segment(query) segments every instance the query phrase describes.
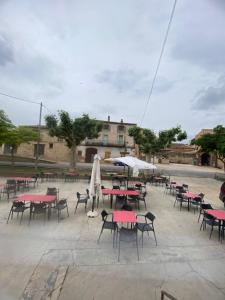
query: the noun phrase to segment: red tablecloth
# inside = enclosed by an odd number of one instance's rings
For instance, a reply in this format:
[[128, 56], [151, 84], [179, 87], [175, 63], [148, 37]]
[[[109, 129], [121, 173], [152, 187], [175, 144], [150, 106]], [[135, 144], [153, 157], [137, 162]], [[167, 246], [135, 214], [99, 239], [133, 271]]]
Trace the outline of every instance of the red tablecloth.
[[50, 195], [34, 194], [23, 194], [18, 196], [17, 197], [17, 201], [34, 202], [41, 202], [50, 203], [56, 201], [56, 196], [54, 195]]
[[102, 189], [102, 194], [105, 195], [123, 195], [134, 196], [138, 196], [139, 194], [139, 192], [137, 191], [128, 190], [116, 189]]
[[209, 214], [218, 220], [225, 220], [225, 211], [223, 210], [218, 210], [214, 209], [216, 210], [205, 210], [207, 214], [208, 213]]
[[35, 179], [31, 177], [30, 177], [14, 177], [12, 178], [18, 181], [31, 181]]
[[199, 197], [199, 194], [191, 192], [186, 192], [181, 194], [186, 198], [190, 199], [191, 198], [192, 199], [196, 197]]
[[136, 223], [137, 221], [135, 214], [133, 211], [113, 211], [113, 220], [114, 222], [129, 223]]

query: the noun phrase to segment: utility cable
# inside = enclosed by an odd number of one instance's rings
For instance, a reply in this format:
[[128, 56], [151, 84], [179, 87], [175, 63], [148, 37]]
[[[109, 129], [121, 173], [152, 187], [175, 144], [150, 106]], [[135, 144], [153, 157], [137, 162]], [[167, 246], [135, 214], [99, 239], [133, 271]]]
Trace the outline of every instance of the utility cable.
[[168, 37], [169, 32], [172, 22], [176, 6], [177, 2], [177, 0], [175, 0], [173, 6], [170, 17], [166, 32], [164, 40], [162, 46], [158, 62], [156, 68], [154, 76], [152, 82], [148, 98], [144, 109], [142, 117], [140, 122], [140, 126], [141, 126], [144, 120], [149, 103], [152, 95], [153, 90], [156, 80], [158, 72], [162, 58], [166, 44]]

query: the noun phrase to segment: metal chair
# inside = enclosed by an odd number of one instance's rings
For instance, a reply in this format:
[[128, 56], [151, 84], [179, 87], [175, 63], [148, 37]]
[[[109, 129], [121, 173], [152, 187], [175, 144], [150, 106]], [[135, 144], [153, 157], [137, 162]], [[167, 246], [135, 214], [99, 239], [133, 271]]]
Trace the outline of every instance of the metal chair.
[[174, 205], [175, 206], [178, 201], [180, 204], [180, 210], [181, 210], [183, 203], [187, 203], [188, 205], [188, 200], [184, 198], [182, 194], [181, 193], [177, 193], [175, 198]]
[[148, 235], [151, 230], [153, 232], [156, 245], [157, 247], [157, 241], [155, 233], [154, 224], [155, 217], [151, 212], [147, 212], [145, 215], [139, 214], [138, 213], [137, 217], [141, 217], [145, 219], [145, 222], [137, 222], [137, 224], [136, 225], [138, 230], [141, 231], [142, 235], [142, 248], [143, 246], [143, 236], [145, 231], [146, 233], [147, 231]]
[[206, 212], [204, 211], [203, 215], [203, 219], [200, 227], [200, 231], [201, 229], [205, 230], [206, 229], [206, 225], [212, 226], [211, 227], [211, 229], [209, 239], [211, 238], [213, 230], [215, 226], [218, 227], [219, 227], [219, 221], [217, 220], [212, 216]]
[[146, 196], [146, 193], [147, 195], [146, 191], [142, 193], [138, 196], [137, 201], [138, 199], [138, 207], [140, 210], [140, 202], [143, 202], [145, 206], [145, 210], [147, 210], [146, 199], [145, 200]]
[[33, 215], [33, 219], [35, 215], [44, 214], [45, 221], [46, 221], [47, 213], [48, 205], [47, 207], [46, 203], [37, 203], [33, 202], [32, 204], [31, 202], [30, 208], [30, 212], [29, 225]]
[[118, 234], [119, 238], [118, 255], [118, 261], [120, 261], [120, 245], [121, 241], [124, 242], [135, 242], [136, 244], [138, 260], [139, 260], [139, 256], [138, 241], [137, 226], [132, 227], [134, 228], [129, 228], [121, 227]]
[[85, 204], [85, 211], [86, 213], [87, 204], [90, 197], [89, 196], [89, 191], [87, 188], [86, 193], [87, 194], [79, 194], [81, 193], [77, 192], [77, 202], [74, 212], [75, 215], [78, 205], [79, 204]]
[[59, 222], [61, 214], [61, 212], [63, 209], [67, 209], [67, 216], [69, 217], [68, 205], [67, 204], [67, 199], [62, 199], [58, 201], [54, 207], [55, 210], [56, 208], [58, 217], [58, 222]]
[[13, 201], [8, 217], [7, 221], [7, 225], [8, 223], [11, 215], [11, 220], [13, 217], [13, 213], [17, 213], [17, 218], [20, 212], [21, 214], [20, 220], [20, 224], [21, 224], [23, 216], [24, 211], [30, 207], [26, 206], [24, 202]]
[[200, 211], [199, 212], [198, 223], [202, 214], [203, 215], [204, 214], [204, 210], [211, 209], [212, 209], [214, 208], [210, 205], [212, 204], [201, 203], [200, 206]]
[[12, 179], [8, 180], [7, 179], [6, 185], [5, 185], [3, 190], [2, 193], [5, 194], [6, 194], [7, 198], [7, 199], [9, 202], [10, 194], [13, 194], [14, 198], [17, 192], [17, 187], [16, 180], [10, 180]]
[[59, 198], [59, 189], [55, 187], [48, 187], [47, 190], [46, 195], [55, 195], [56, 197], [57, 202]]
[[[105, 210], [104, 209], [101, 213], [103, 223], [102, 226], [98, 240], [98, 244], [100, 241], [100, 240], [103, 230], [107, 229], [112, 231], [113, 231], [113, 248], [115, 243], [117, 233], [118, 231], [118, 227], [116, 222], [113, 222], [112, 217], [112, 213], [109, 213]], [[111, 221], [107, 220], [110, 215], [111, 217]]]

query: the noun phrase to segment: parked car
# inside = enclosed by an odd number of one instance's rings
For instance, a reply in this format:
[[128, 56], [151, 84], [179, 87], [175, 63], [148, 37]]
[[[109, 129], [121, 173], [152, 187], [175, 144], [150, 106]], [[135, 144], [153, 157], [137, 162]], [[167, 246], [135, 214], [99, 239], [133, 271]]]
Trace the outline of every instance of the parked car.
[[223, 182], [223, 184], [221, 186], [220, 191], [219, 198], [224, 204], [225, 207], [225, 182]]
[[124, 164], [123, 163], [118, 161], [119, 162], [113, 162], [113, 165], [118, 166], [124, 166]]

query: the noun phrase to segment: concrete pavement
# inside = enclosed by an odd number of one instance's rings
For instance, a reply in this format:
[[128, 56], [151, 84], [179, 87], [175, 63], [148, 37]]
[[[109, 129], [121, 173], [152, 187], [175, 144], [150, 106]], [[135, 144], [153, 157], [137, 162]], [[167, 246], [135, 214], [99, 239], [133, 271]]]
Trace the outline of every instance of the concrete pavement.
[[[19, 226], [19, 220], [14, 217], [7, 226], [6, 221], [11, 204], [2, 199], [0, 205], [0, 299], [8, 300], [21, 299], [58, 299], [62, 300], [79, 299], [93, 299], [97, 300], [108, 299], [160, 299], [160, 293], [163, 288], [178, 299], [186, 300], [195, 299], [225, 299], [225, 244], [218, 242], [217, 229], [209, 241], [209, 230], [203, 231], [198, 230], [200, 225], [197, 221], [198, 214], [183, 208], [181, 212], [178, 207], [173, 206], [174, 196], [164, 194], [164, 187], [148, 186], [147, 207], [156, 217], [155, 225], [158, 242], [157, 248], [152, 235], [145, 237], [143, 250], [140, 244], [140, 261], [137, 260], [135, 245], [122, 244], [120, 262], [117, 261], [118, 249], [112, 247], [112, 236], [110, 232], [105, 231], [98, 245], [97, 240], [102, 224], [100, 216], [94, 219], [87, 218], [82, 205], [78, 206], [77, 215], [73, 214], [76, 201], [75, 192], [84, 192], [88, 185], [86, 180], [74, 183], [65, 183], [61, 181], [43, 183], [29, 192], [44, 193], [48, 186], [57, 186], [60, 190], [60, 197], [68, 198], [70, 217], [62, 219], [59, 224], [54, 214], [50, 221], [44, 222], [41, 215], [28, 226], [28, 213], [25, 214], [23, 222]], [[174, 177], [178, 181], [188, 183], [192, 191], [205, 192], [205, 196], [214, 206], [223, 209], [223, 204], [217, 199], [219, 183], [213, 179]], [[110, 211], [108, 199], [105, 199], [104, 204], [101, 200], [99, 211], [105, 208]], [[110, 186], [111, 182], [102, 182], [106, 186]], [[145, 212], [141, 206], [141, 213]]]

